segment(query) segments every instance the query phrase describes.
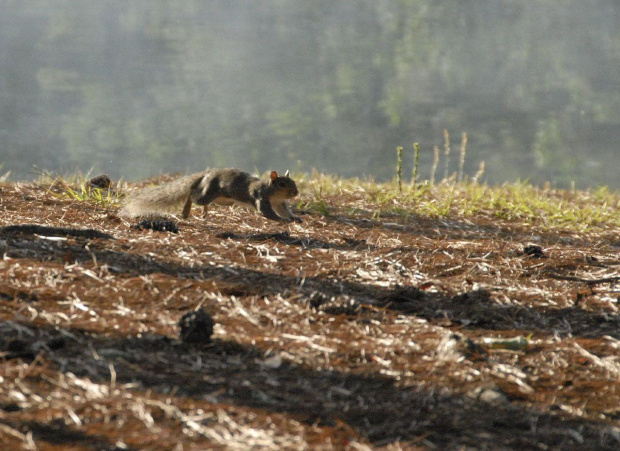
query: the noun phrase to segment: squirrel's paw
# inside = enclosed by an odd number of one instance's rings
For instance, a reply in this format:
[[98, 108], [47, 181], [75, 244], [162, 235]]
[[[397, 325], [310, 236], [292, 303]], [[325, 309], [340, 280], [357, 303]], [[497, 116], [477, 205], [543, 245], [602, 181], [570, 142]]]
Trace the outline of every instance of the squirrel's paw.
[[291, 216], [291, 220], [298, 223], [302, 223], [303, 221], [300, 217], [296, 216]]

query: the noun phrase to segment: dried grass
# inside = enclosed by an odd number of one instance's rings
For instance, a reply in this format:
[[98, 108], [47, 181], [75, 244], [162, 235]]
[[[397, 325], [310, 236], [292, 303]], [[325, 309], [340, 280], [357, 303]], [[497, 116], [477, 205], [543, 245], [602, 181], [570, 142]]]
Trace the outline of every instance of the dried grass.
[[[460, 208], [476, 191], [455, 186], [448, 215], [417, 214], [412, 205], [441, 204], [446, 187], [441, 184], [417, 198], [398, 197], [371, 184], [320, 179], [301, 181], [307, 192], [321, 193], [321, 199], [303, 198], [300, 205], [321, 201], [330, 206], [330, 215], [304, 214], [304, 224], [283, 225], [267, 221], [253, 212], [231, 208], [214, 208], [207, 219], [195, 217], [179, 222], [180, 234], [133, 230], [115, 215], [116, 208], [52, 195], [46, 188], [28, 184], [2, 185], [0, 225], [35, 224], [47, 227], [96, 230], [114, 238], [46, 229], [0, 229], [0, 352], [4, 361], [0, 371], [0, 442], [5, 448], [42, 449], [74, 448], [120, 449], [289, 448], [452, 448], [461, 447], [614, 449], [620, 446], [620, 321], [618, 313], [618, 231], [614, 221], [589, 222], [588, 233], [519, 215], [503, 217], [491, 208]], [[201, 306], [217, 321], [211, 345], [189, 345], [178, 341], [177, 319]], [[482, 339], [531, 335], [532, 339], [524, 349], [486, 349]], [[588, 194], [551, 192], [538, 205], [578, 205]], [[524, 246], [534, 243], [542, 248], [542, 256], [523, 253]], [[308, 188], [312, 183], [325, 184], [322, 190]]]

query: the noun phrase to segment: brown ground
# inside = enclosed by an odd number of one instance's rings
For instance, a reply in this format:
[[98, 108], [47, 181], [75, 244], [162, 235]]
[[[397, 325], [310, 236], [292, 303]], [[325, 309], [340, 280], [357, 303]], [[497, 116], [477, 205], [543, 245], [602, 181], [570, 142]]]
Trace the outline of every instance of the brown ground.
[[[593, 233], [549, 232], [483, 215], [471, 219], [385, 218], [344, 215], [344, 205], [372, 211], [361, 194], [327, 198], [334, 211], [333, 216], [303, 215], [304, 224], [282, 225], [241, 209], [213, 208], [207, 220], [196, 216], [179, 223], [180, 234], [132, 230], [109, 209], [56, 196], [43, 187], [19, 184], [0, 186], [0, 226], [32, 224], [93, 231], [84, 233], [27, 227], [0, 229], [0, 357], [0, 442], [4, 449], [204, 449], [208, 447], [329, 448], [363, 449], [369, 447], [515, 449], [619, 449], [620, 443], [620, 317], [618, 313], [620, 236], [617, 231]], [[180, 317], [202, 305], [216, 322], [212, 344], [187, 344], [178, 340]], [[480, 346], [484, 337], [510, 337], [534, 335], [529, 345], [513, 350]]]

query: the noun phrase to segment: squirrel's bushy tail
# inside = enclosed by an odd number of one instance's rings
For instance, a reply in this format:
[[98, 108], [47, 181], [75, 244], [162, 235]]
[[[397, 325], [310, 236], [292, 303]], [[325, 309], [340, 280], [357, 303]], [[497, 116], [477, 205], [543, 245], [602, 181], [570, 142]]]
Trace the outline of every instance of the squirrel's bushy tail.
[[180, 212], [179, 206], [182, 206], [186, 202], [191, 190], [193, 184], [205, 174], [199, 173], [181, 177], [169, 183], [146, 189], [133, 198], [120, 210], [119, 214], [124, 217], [157, 216], [176, 213]]

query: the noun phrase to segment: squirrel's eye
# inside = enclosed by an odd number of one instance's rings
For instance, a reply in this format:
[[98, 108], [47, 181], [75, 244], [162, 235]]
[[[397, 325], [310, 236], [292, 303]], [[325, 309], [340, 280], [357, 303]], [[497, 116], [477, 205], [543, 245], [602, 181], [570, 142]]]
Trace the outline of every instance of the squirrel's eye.
[[279, 187], [283, 188], [287, 185], [282, 181], [280, 181], [278, 185]]

